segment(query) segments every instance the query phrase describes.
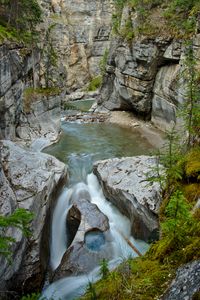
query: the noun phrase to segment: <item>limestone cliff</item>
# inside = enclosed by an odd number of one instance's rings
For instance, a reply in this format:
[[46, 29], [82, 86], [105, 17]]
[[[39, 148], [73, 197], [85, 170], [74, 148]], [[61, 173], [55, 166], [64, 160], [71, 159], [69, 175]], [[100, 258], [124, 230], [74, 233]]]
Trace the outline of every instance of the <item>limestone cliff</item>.
[[[35, 95], [30, 87], [33, 85], [33, 76], [37, 83], [39, 79], [39, 72], [40, 54], [39, 50], [31, 51], [31, 49], [19, 44], [9, 43], [11, 44], [4, 44], [0, 46], [0, 130], [0, 139], [21, 140], [29, 145], [34, 141], [34, 145], [41, 148], [57, 139], [60, 129], [60, 118], [61, 100], [60, 96], [48, 96], [39, 94]], [[26, 91], [29, 91], [26, 96]]]
[[[43, 27], [44, 27], [44, 31], [51, 30], [48, 38], [43, 36], [44, 45], [49, 42], [51, 42], [57, 56], [57, 66], [51, 70], [53, 81], [57, 85], [65, 87], [68, 93], [83, 87], [93, 77], [99, 73], [99, 62], [106, 49], [109, 48], [109, 41], [111, 29], [111, 21], [113, 9], [112, 0], [99, 0], [93, 1], [89, 0], [85, 1], [81, 0], [58, 0], [46, 1], [42, 0], [41, 2], [45, 15]], [[45, 37], [47, 40], [45, 43]]]
[[[11, 265], [2, 255], [0, 258], [1, 269], [0, 270], [0, 280], [1, 292], [0, 299], [7, 299], [5, 291], [21, 292], [30, 291], [41, 288], [44, 278], [44, 273], [47, 266], [49, 249], [48, 251], [50, 220], [51, 210], [60, 186], [66, 178], [66, 166], [53, 157], [46, 154], [25, 150], [14, 143], [10, 141], [1, 141], [0, 180], [0, 215], [7, 215], [11, 213], [17, 208], [24, 208], [34, 213], [34, 218], [31, 225], [31, 237], [27, 240], [18, 228], [7, 228], [4, 232], [5, 235], [14, 237], [16, 241], [12, 246], [12, 258], [14, 262]], [[16, 295], [11, 292], [8, 299], [13, 299]]]
[[[185, 42], [179, 38], [175, 38], [166, 32], [162, 32], [151, 35], [140, 34], [127, 42], [124, 38], [117, 36], [113, 36], [112, 39], [103, 83], [98, 101], [98, 106], [97, 110], [128, 110], [132, 111], [139, 116], [152, 121], [156, 126], [164, 130], [176, 122], [176, 108], [184, 101], [185, 89], [185, 85], [183, 73], [185, 57]], [[135, 14], [129, 11], [127, 7], [125, 6], [121, 15], [121, 31], [126, 30], [126, 21], [128, 17], [132, 23], [132, 31], [134, 31], [134, 26], [137, 26]], [[197, 33], [193, 38], [193, 46], [194, 56], [198, 65], [200, 62], [200, 34]], [[158, 14], [153, 22], [160, 21]]]

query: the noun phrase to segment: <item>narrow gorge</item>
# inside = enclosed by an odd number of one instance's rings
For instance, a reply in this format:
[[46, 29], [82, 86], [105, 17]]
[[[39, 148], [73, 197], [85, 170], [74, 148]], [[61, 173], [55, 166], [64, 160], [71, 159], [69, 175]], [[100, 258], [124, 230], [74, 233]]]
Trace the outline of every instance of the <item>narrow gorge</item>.
[[0, 0], [0, 299], [43, 300], [97, 299], [134, 300], [159, 300], [200, 299], [200, 176], [200, 0], [145, 1], [141, 0], [23, 0], [8, 1]]

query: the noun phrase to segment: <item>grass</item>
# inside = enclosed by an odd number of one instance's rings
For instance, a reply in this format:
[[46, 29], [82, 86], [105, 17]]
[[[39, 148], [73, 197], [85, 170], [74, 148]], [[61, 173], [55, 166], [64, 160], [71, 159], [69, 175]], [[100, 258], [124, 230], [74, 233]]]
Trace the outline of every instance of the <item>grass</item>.
[[42, 96], [45, 97], [55, 96], [59, 94], [60, 94], [60, 90], [58, 87], [42, 88], [36, 88], [30, 87], [24, 90], [23, 104], [24, 112], [26, 113], [30, 113], [31, 111], [31, 103], [34, 102], [38, 101]]
[[101, 86], [102, 82], [102, 76], [100, 75], [98, 76], [91, 79], [93, 80], [91, 80], [87, 89], [87, 91], [95, 91]]

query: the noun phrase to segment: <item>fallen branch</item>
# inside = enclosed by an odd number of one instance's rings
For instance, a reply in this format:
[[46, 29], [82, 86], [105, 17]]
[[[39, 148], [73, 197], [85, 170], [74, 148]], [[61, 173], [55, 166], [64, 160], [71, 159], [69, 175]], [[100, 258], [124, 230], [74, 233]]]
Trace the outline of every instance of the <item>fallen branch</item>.
[[137, 256], [142, 256], [142, 254], [140, 252], [133, 244], [121, 231], [117, 229], [117, 230], [119, 233], [127, 243], [134, 251], [135, 252], [139, 255]]

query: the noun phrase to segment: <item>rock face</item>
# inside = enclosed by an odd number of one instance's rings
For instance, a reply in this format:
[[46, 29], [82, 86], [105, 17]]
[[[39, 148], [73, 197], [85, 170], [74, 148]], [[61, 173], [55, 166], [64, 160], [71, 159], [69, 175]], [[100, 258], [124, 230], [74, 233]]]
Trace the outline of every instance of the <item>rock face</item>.
[[177, 270], [176, 277], [173, 281], [165, 294], [161, 299], [162, 300], [178, 300], [182, 299], [187, 300], [198, 299], [198, 297], [196, 298], [192, 296], [196, 293], [200, 291], [200, 262], [199, 260], [187, 264], [181, 267]]
[[99, 62], [106, 49], [109, 48], [109, 40], [111, 29], [111, 22], [113, 10], [112, 0], [97, 0], [93, 1], [89, 0], [56, 0], [48, 1], [42, 0], [41, 3], [46, 16], [46, 20], [44, 24], [45, 31], [50, 30], [50, 35], [49, 40], [52, 44], [58, 56], [57, 64], [56, 68], [52, 69], [52, 78], [57, 85], [66, 87], [68, 93], [83, 87], [90, 79], [99, 73]]
[[19, 138], [25, 141], [29, 146], [34, 140], [34, 147], [41, 148], [57, 139], [60, 131], [60, 120], [61, 98], [58, 96], [51, 96], [47, 97], [41, 96], [36, 98], [30, 95], [25, 98], [24, 91], [32, 84], [33, 74], [37, 75], [39, 71], [39, 63], [40, 57], [39, 52], [34, 51], [34, 53], [27, 49], [17, 46], [13, 49], [14, 45], [2, 45], [0, 48], [0, 113], [0, 139], [6, 139], [15, 140]]
[[28, 292], [33, 290], [40, 289], [44, 278], [44, 273], [47, 266], [48, 258], [48, 245], [50, 209], [52, 205], [60, 186], [66, 177], [66, 169], [65, 165], [54, 158], [48, 155], [40, 153], [36, 153], [25, 150], [10, 141], [1, 141], [1, 158], [0, 181], [0, 214], [7, 215], [11, 213], [17, 208], [24, 208], [29, 210], [34, 213], [34, 218], [31, 224], [31, 230], [32, 234], [29, 240], [23, 237], [21, 232], [15, 228], [10, 228], [6, 230], [6, 234], [13, 236], [16, 240], [12, 247], [14, 264], [9, 264], [6, 260], [1, 257], [0, 265], [1, 265], [0, 273], [1, 299], [6, 297], [2, 292], [6, 290], [10, 290], [18, 292]]
[[[100, 211], [96, 205], [90, 202], [91, 200], [90, 195], [87, 190], [87, 187], [83, 183], [77, 185], [77, 187], [73, 193], [70, 200], [72, 206], [68, 213], [67, 219], [67, 223], [76, 226], [78, 222], [79, 224], [77, 231], [71, 244], [64, 254], [60, 264], [53, 274], [53, 281], [57, 280], [66, 276], [72, 275], [78, 275], [87, 273], [95, 268], [100, 262], [104, 258], [112, 258], [112, 249], [111, 245], [108, 251], [108, 242], [112, 242], [110, 235], [108, 218]], [[86, 236], [91, 233], [95, 233], [94, 239], [98, 239], [98, 233], [102, 239], [103, 245], [100, 244], [98, 249], [93, 250], [87, 245], [86, 240]], [[104, 248], [104, 240], [107, 244], [107, 248]], [[99, 240], [94, 240], [95, 245]], [[92, 244], [92, 236], [90, 242]]]
[[159, 183], [151, 183], [147, 181], [147, 173], [153, 175], [152, 168], [156, 163], [155, 158], [144, 156], [139, 157], [124, 158], [120, 159], [116, 158], [97, 162], [94, 166], [94, 172], [97, 176], [100, 182], [106, 197], [123, 213], [130, 219], [132, 227], [132, 233], [135, 238], [139, 238], [147, 241], [156, 238], [158, 229], [158, 216], [157, 216], [161, 200]]
[[154, 40], [150, 39], [145, 39], [132, 42], [131, 46], [119, 39], [113, 41], [113, 42], [108, 60], [107, 71], [100, 94], [101, 95], [98, 102], [100, 109], [115, 110], [131, 110], [140, 115], [142, 115], [146, 118], [150, 118], [152, 94], [155, 77], [159, 67], [163, 62], [163, 55], [169, 42], [161, 39]]
[[34, 150], [39, 150], [50, 144], [54, 143], [58, 138], [59, 134], [61, 130], [61, 123], [60, 119], [61, 113], [61, 96], [38, 96], [33, 102], [29, 103], [31, 104], [27, 112], [20, 115], [19, 123], [16, 128], [16, 133], [18, 138], [19, 138]]
[[[37, 69], [39, 58], [38, 53], [35, 53], [35, 57], [33, 59], [33, 54], [26, 49], [20, 48], [16, 48], [12, 49], [12, 46], [1, 45], [0, 48], [0, 116], [1, 114], [0, 123], [0, 138], [13, 139], [16, 137], [16, 127], [19, 122], [20, 117], [23, 110], [23, 103], [22, 99], [23, 91], [25, 87], [26, 83], [30, 82], [33, 71], [33, 64]], [[24, 56], [23, 51], [28, 51]]]
[[[99, 111], [108, 110], [128, 110], [133, 111], [136, 115], [143, 116], [143, 118], [151, 120], [155, 125], [161, 129], [167, 129], [176, 123], [176, 110], [179, 105], [183, 103], [186, 96], [186, 83], [183, 75], [186, 49], [182, 41], [163, 34], [163, 35], [151, 38], [140, 35], [132, 41], [127, 43], [124, 39], [113, 37], [112, 39], [107, 62], [106, 71], [100, 93], [97, 110]], [[200, 62], [200, 33], [193, 38], [193, 44], [194, 56], [197, 60], [198, 65]], [[132, 13], [128, 12], [128, 8], [124, 7], [122, 14], [120, 31], [123, 31], [123, 27], [126, 23], [128, 13], [134, 27], [136, 22]]]

